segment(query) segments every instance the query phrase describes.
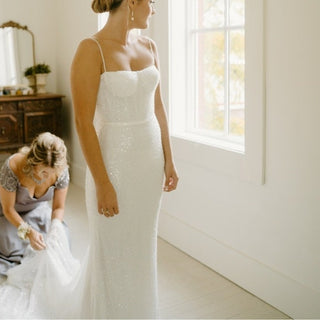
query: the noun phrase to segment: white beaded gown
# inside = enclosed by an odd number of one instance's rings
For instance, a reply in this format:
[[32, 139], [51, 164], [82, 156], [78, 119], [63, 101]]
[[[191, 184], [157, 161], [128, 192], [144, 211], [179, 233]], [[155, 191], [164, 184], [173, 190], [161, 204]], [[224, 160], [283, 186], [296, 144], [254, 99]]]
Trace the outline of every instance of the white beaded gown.
[[[164, 159], [159, 125], [154, 112], [154, 97], [156, 88], [159, 82], [159, 71], [152, 65], [140, 71], [128, 71], [104, 72], [101, 77], [94, 122], [106, 168], [117, 195], [120, 213], [111, 219], [98, 214], [97, 210], [95, 186], [89, 170], [87, 170], [86, 195], [90, 240], [88, 262], [86, 269], [82, 312], [81, 316], [89, 318], [155, 318], [157, 314], [157, 270], [156, 266], [157, 242], [157, 223], [163, 185], [164, 169]], [[103, 59], [101, 47], [97, 41], [101, 54]]]
[[62, 319], [71, 315], [71, 310], [68, 305], [65, 307], [65, 301], [69, 301], [70, 305], [77, 306], [78, 295], [73, 286], [74, 281], [78, 279], [80, 268], [79, 262], [73, 258], [71, 254], [67, 237], [64, 226], [59, 220], [55, 219], [51, 222], [47, 235], [45, 236], [46, 250], [38, 251], [34, 251], [29, 245], [26, 250], [21, 264], [9, 269], [7, 273], [7, 280], [0, 285], [0, 319]]

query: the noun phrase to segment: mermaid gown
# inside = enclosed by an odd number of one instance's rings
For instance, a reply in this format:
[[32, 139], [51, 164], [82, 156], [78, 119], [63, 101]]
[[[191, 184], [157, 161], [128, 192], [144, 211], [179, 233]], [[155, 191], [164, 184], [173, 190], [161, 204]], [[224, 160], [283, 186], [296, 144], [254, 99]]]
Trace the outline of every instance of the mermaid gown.
[[155, 318], [157, 314], [157, 223], [163, 185], [164, 159], [159, 125], [154, 112], [154, 94], [159, 81], [159, 71], [152, 65], [140, 71], [130, 71], [104, 72], [101, 77], [94, 122], [106, 168], [117, 195], [120, 214], [112, 218], [107, 218], [97, 213], [95, 186], [89, 170], [87, 170], [86, 191], [86, 199], [89, 224], [90, 246], [86, 271], [82, 313], [83, 318]]

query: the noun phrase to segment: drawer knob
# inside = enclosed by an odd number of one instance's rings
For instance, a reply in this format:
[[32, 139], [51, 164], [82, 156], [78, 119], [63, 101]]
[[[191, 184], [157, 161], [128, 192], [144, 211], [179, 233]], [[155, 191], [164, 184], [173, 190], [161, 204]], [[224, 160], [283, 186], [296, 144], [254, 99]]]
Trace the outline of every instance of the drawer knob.
[[3, 106], [0, 106], [0, 111], [3, 111]]
[[6, 133], [5, 127], [1, 127], [1, 135], [5, 135]]

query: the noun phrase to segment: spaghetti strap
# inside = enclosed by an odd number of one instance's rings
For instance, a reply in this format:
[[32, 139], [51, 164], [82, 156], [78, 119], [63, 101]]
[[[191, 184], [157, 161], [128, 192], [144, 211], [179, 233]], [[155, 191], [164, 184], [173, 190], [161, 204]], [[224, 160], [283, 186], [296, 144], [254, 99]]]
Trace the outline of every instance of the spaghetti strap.
[[154, 52], [152, 46], [151, 40], [149, 38], [148, 40], [149, 44], [151, 53], [153, 57], [155, 63], [155, 57]]
[[106, 72], [106, 68], [105, 61], [102, 49], [99, 42], [96, 38], [93, 37], [89, 38], [96, 42], [99, 48], [101, 56], [103, 62], [104, 72]]

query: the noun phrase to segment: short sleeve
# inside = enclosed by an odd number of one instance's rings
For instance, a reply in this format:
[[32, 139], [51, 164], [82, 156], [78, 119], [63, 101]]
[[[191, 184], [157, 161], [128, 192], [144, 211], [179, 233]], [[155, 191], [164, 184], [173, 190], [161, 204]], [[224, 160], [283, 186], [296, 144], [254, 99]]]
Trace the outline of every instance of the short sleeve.
[[69, 171], [67, 167], [58, 178], [55, 184], [56, 188], [58, 189], [62, 189], [66, 188], [69, 184], [70, 177], [69, 176]]
[[0, 185], [6, 190], [10, 192], [15, 192], [17, 189], [19, 182], [19, 180], [18, 179], [9, 166], [9, 159], [7, 159], [1, 168], [0, 173]]

